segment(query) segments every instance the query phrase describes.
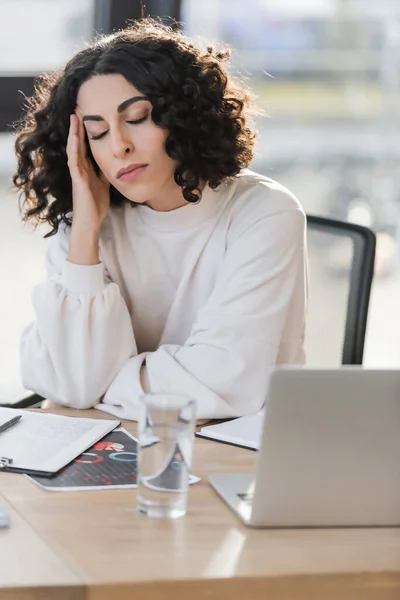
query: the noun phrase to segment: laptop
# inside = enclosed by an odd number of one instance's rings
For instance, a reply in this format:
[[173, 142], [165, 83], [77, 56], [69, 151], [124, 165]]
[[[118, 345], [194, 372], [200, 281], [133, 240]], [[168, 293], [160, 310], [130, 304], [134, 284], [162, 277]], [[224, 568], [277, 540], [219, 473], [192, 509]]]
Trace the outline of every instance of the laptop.
[[360, 367], [344, 367], [339, 369], [282, 368], [272, 372], [266, 403], [261, 444], [257, 459], [256, 473], [218, 473], [209, 476], [209, 481], [216, 491], [245, 524], [254, 527], [336, 527], [398, 526], [400, 522], [400, 370], [365, 370]]

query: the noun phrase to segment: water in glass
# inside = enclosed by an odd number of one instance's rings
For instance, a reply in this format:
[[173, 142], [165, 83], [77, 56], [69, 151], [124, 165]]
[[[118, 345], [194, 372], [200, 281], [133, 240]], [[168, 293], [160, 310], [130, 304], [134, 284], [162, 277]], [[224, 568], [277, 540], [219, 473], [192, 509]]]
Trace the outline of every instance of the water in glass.
[[193, 447], [195, 416], [195, 405], [193, 400], [172, 395], [147, 395], [143, 397], [141, 414], [139, 422], [139, 457], [137, 507], [139, 511], [151, 517], [161, 517], [174, 518], [182, 516], [186, 513], [188, 485]]

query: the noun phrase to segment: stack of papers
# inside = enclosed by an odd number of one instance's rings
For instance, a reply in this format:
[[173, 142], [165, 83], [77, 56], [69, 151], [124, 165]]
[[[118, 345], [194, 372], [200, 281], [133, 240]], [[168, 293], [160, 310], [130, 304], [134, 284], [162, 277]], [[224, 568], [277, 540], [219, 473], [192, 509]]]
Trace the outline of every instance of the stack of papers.
[[196, 435], [200, 437], [244, 447], [255, 450], [259, 450], [261, 443], [264, 415], [264, 411], [256, 414], [239, 418], [226, 422], [220, 424], [203, 427]]
[[22, 415], [21, 421], [0, 433], [0, 463], [4, 471], [44, 474], [54, 473], [66, 465], [87, 449], [106, 435], [120, 424], [120, 420], [109, 420], [61, 416], [39, 411], [18, 410], [10, 408], [0, 408], [0, 424], [18, 415]]

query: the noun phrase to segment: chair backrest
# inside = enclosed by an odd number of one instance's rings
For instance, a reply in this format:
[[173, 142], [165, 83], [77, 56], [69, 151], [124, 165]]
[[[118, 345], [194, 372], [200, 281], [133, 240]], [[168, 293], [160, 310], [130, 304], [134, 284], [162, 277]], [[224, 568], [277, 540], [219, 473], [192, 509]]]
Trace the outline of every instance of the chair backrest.
[[362, 226], [326, 218], [307, 215], [307, 237], [310, 275], [309, 284], [309, 305], [305, 348], [307, 355], [307, 364], [318, 366], [337, 366], [341, 364], [349, 364], [358, 365], [362, 364], [370, 294], [374, 270], [376, 238], [371, 230]]

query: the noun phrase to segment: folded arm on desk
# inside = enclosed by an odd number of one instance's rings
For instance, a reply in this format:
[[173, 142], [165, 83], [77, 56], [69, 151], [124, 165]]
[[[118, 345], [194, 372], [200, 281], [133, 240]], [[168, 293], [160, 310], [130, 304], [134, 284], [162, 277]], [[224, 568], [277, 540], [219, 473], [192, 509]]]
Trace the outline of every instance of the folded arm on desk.
[[[25, 386], [59, 403], [78, 408], [95, 407], [122, 418], [137, 419], [138, 398], [144, 393], [168, 392], [188, 395], [197, 401], [197, 418], [235, 417], [259, 411], [266, 397], [269, 370], [276, 364], [283, 347], [289, 362], [302, 362], [302, 330], [306, 303], [304, 225], [304, 214], [300, 211], [285, 211], [267, 219], [274, 220], [268, 223], [268, 236], [262, 218], [241, 234], [228, 247], [215, 288], [207, 304], [199, 313], [189, 337], [183, 346], [170, 344], [161, 346], [154, 352], [138, 354], [128, 310], [117, 285], [104, 278], [103, 265], [79, 266], [67, 263], [60, 249], [49, 251], [48, 268], [50, 279], [35, 288], [33, 296], [36, 319], [24, 332], [21, 345], [22, 373]], [[286, 333], [289, 318], [294, 324], [290, 335]]]

